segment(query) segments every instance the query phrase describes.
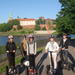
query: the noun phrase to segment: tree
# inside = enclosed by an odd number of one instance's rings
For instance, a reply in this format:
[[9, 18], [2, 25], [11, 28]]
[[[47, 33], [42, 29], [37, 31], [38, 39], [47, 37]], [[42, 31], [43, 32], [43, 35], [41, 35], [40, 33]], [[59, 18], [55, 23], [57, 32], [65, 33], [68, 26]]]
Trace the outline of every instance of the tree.
[[17, 25], [19, 29], [20, 24], [19, 21], [15, 20], [12, 20], [7, 23], [4, 23], [0, 24], [0, 32], [3, 32], [10, 31], [14, 25]]
[[11, 29], [9, 25], [6, 23], [2, 23], [4, 24], [0, 24], [0, 32], [5, 32], [10, 30]]
[[56, 21], [57, 29], [56, 29], [59, 34], [65, 33], [70, 34], [74, 34], [75, 32], [75, 0], [59, 0], [59, 1], [61, 4], [61, 9], [57, 16]]
[[15, 20], [11, 20], [6, 24], [10, 25], [11, 30], [14, 25], [18, 27], [19, 28], [20, 26], [20, 22], [18, 20], [14, 19]]
[[36, 21], [36, 25], [35, 30], [40, 30], [40, 24], [45, 24], [45, 19], [41, 19], [41, 18], [37, 20]]

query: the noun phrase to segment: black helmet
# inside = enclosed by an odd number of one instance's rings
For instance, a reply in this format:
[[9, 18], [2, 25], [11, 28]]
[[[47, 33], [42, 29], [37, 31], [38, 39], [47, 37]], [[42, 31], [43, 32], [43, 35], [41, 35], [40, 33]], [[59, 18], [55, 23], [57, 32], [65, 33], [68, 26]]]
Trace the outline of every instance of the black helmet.
[[55, 38], [54, 35], [52, 35], [48, 38]]

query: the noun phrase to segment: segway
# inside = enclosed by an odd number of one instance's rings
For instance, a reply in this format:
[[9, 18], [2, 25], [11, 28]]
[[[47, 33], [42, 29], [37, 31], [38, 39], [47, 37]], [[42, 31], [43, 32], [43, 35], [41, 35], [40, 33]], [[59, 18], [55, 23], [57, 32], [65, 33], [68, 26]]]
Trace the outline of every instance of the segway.
[[50, 56], [51, 60], [48, 60], [52, 62], [50, 62], [51, 64], [46, 66], [47, 70], [46, 74], [47, 72], [47, 75], [54, 75], [54, 66], [52, 56], [52, 52], [54, 51], [48, 51], [49, 54], [50, 52]]
[[67, 63], [64, 62], [66, 62], [66, 58], [64, 53], [61, 54], [62, 66], [63, 64], [63, 69], [70, 70], [71, 70], [72, 66], [70, 65], [72, 65], [68, 60], [68, 56], [67, 59]]
[[26, 59], [23, 63], [25, 66], [25, 75], [37, 75], [37, 70], [32, 67], [31, 69], [30, 64], [28, 57], [27, 56], [27, 61]]
[[19, 75], [19, 71], [15, 66], [15, 69], [12, 65], [12, 67], [9, 67], [7, 64], [6, 69], [5, 75]]
[[6, 66], [6, 75], [16, 75], [17, 72], [15, 71], [17, 70], [12, 67], [8, 68], [10, 67]]

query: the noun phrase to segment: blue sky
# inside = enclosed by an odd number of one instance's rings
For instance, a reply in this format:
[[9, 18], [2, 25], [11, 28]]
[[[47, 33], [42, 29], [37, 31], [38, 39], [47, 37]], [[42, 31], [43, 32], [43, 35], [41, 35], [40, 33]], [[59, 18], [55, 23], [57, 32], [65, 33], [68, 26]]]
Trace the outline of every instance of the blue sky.
[[56, 14], [60, 11], [61, 6], [59, 2], [57, 1], [59, 0], [0, 0], [0, 23], [3, 22], [7, 22], [8, 17], [11, 16], [14, 18], [16, 18], [18, 16], [22, 18], [37, 18], [41, 16], [44, 16], [46, 18], [50, 18], [55, 19], [56, 18]]

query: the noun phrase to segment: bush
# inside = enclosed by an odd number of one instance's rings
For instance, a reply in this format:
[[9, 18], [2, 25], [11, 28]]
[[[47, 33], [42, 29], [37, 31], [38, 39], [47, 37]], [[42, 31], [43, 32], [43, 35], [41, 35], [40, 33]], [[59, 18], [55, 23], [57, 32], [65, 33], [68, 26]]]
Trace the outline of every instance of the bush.
[[5, 46], [0, 46], [0, 54], [6, 53], [5, 52]]

